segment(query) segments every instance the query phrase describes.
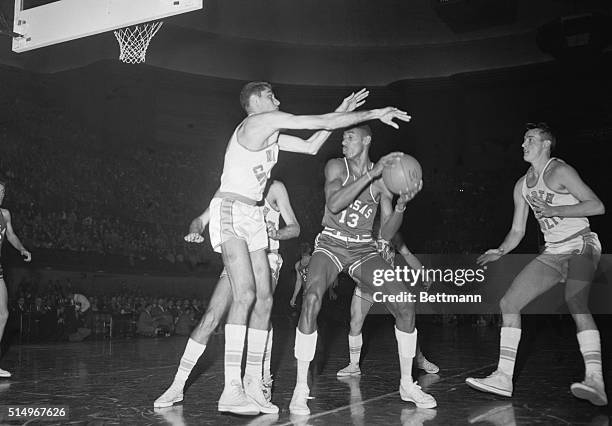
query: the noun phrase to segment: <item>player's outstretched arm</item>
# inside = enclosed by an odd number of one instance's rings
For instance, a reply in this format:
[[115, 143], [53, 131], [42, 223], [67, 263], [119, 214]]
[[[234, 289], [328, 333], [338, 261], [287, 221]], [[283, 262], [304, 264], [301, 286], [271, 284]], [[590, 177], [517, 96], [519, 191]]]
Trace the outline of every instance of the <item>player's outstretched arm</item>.
[[279, 130], [286, 129], [329, 130], [333, 130], [352, 126], [370, 120], [379, 120], [385, 124], [398, 129], [400, 125], [393, 120], [407, 122], [411, 120], [411, 116], [406, 112], [393, 107], [386, 107], [384, 108], [363, 111], [341, 112], [336, 112], [319, 115], [294, 115], [280, 111], [276, 111], [265, 114], [265, 119], [270, 127]]
[[31, 254], [23, 245], [14, 231], [12, 227], [11, 218], [10, 212], [5, 209], [0, 209], [0, 214], [3, 214], [5, 219], [6, 225], [6, 237], [8, 241], [12, 244], [14, 248], [20, 252], [26, 262], [31, 262]]
[[186, 242], [201, 243], [204, 241], [204, 237], [202, 235], [203, 232], [210, 219], [209, 209], [207, 208], [202, 214], [194, 219], [191, 223], [189, 229], [189, 233], [184, 238]]
[[478, 257], [477, 261], [478, 265], [482, 266], [486, 264], [497, 260], [504, 255], [512, 251], [520, 242], [525, 235], [525, 231], [529, 208], [527, 203], [523, 197], [521, 190], [525, 177], [521, 177], [516, 183], [513, 191], [514, 205], [514, 210], [512, 226], [499, 248], [487, 250], [485, 253]]
[[[313, 155], [317, 154], [322, 146], [332, 133], [332, 130], [320, 130], [305, 140], [299, 137], [283, 134], [279, 134], [279, 146], [281, 150], [308, 154]], [[345, 98], [335, 111], [340, 113], [353, 111], [360, 106], [364, 104], [369, 92], [365, 88], [356, 93], [354, 92]]]
[[277, 240], [286, 240], [298, 237], [300, 233], [300, 226], [291, 205], [288, 193], [284, 184], [278, 181], [276, 181], [271, 184], [268, 194], [273, 196], [275, 200], [285, 224], [283, 228], [279, 229], [269, 226], [268, 229], [268, 237]]
[[605, 214], [605, 207], [603, 203], [585, 182], [584, 183], [575, 169], [567, 164], [563, 163], [555, 167], [554, 178], [565, 187], [565, 189], [581, 202], [574, 205], [560, 206], [552, 206], [546, 203], [544, 200], [534, 196], [530, 201], [533, 205], [537, 218], [546, 217], [580, 217], [600, 215]]

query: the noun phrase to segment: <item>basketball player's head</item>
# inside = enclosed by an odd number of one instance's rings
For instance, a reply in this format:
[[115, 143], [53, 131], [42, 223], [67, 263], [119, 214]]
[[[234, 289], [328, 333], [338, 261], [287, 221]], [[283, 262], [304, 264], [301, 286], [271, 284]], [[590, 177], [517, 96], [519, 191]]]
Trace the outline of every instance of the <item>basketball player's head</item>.
[[242, 107], [249, 115], [257, 113], [274, 111], [279, 109], [280, 102], [276, 98], [270, 83], [264, 82], [248, 82], [242, 89], [240, 95], [240, 102]]
[[550, 158], [551, 154], [554, 150], [556, 146], [556, 138], [552, 130], [547, 123], [541, 122], [536, 124], [530, 123], [526, 124], [527, 129], [524, 135], [524, 138], [522, 146], [524, 151], [524, 160], [528, 162], [532, 162], [542, 158], [546, 159]]
[[343, 134], [342, 146], [343, 154], [347, 159], [356, 158], [364, 153], [367, 155], [372, 138], [371, 128], [366, 123], [346, 129]]

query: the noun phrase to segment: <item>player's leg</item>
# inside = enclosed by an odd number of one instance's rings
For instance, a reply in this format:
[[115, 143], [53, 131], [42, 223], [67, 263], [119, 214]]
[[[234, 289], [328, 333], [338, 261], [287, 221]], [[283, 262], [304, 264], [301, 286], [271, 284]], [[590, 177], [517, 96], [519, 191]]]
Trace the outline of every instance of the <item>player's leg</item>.
[[278, 413], [279, 408], [267, 400], [263, 391], [262, 376], [262, 369], [265, 349], [268, 336], [270, 317], [273, 300], [272, 294], [271, 275], [266, 251], [262, 249], [250, 253], [256, 285], [256, 298], [249, 322], [247, 344], [247, 356], [245, 372], [243, 381], [245, 392], [250, 399], [257, 404], [261, 412], [268, 414]]
[[600, 333], [588, 307], [589, 294], [591, 285], [601, 254], [601, 247], [596, 236], [586, 235], [583, 253], [570, 257], [568, 264], [568, 276], [566, 284], [565, 298], [570, 312], [576, 324], [578, 341], [585, 365], [585, 379], [579, 383], [572, 383], [571, 388], [572, 394], [578, 398], [589, 400], [593, 404], [598, 406], [607, 405], [607, 399], [602, 370]]
[[[273, 381], [271, 371], [271, 359], [273, 339], [273, 326], [271, 320], [267, 337], [264, 355], [262, 381], [264, 395], [267, 401], [271, 401], [271, 394]], [[270, 269], [272, 291], [273, 295], [278, 283], [280, 271], [282, 267], [283, 260], [280, 254], [276, 253], [268, 253], [268, 258]]]
[[350, 311], [350, 328], [348, 336], [349, 352], [350, 360], [349, 365], [343, 368], [337, 372], [337, 376], [355, 376], [361, 374], [359, 363], [363, 341], [362, 336], [362, 328], [366, 317], [373, 303], [371, 294], [367, 292], [362, 292], [360, 288], [356, 286], [352, 297]]
[[221, 244], [223, 262], [230, 279], [232, 294], [232, 302], [228, 313], [227, 322], [225, 326], [225, 352], [224, 361], [225, 383], [224, 389], [218, 404], [219, 411], [231, 412], [237, 414], [254, 415], [259, 413], [259, 409], [254, 403], [250, 402], [244, 393], [241, 377], [241, 366], [247, 329], [247, 320], [256, 296], [255, 278], [247, 243], [245, 240], [237, 238], [229, 238]]
[[513, 388], [512, 380], [517, 351], [521, 335], [521, 318], [520, 313], [523, 308], [537, 297], [550, 289], [562, 279], [562, 274], [552, 261], [556, 261], [548, 255], [540, 255], [526, 266], [516, 277], [500, 302], [500, 306], [502, 314], [502, 327], [500, 331], [500, 347], [498, 367], [491, 375], [481, 379], [467, 378], [466, 382], [471, 388], [508, 397], [512, 396]]
[[172, 384], [154, 403], [154, 407], [158, 408], [170, 406], [183, 400], [183, 392], [185, 383], [198, 360], [205, 350], [208, 340], [229, 308], [232, 300], [231, 286], [226, 272], [224, 270], [216, 286], [206, 311], [191, 334], [179, 363], [179, 366]]
[[[395, 333], [398, 345], [398, 352], [400, 363], [401, 378], [400, 383], [400, 395], [403, 401], [414, 402], [419, 408], [433, 408], [437, 406], [435, 399], [430, 395], [422, 391], [412, 378], [412, 364], [416, 352], [417, 338], [417, 331], [415, 327], [415, 303], [408, 300], [399, 302], [383, 299], [387, 308], [395, 318]], [[377, 254], [366, 256], [361, 260], [354, 263], [349, 269], [349, 273], [357, 282], [369, 287], [373, 293], [375, 302], [378, 297], [391, 296], [399, 296], [405, 293], [407, 288], [405, 282], [394, 280], [382, 280], [379, 286], [374, 286], [376, 277], [386, 277], [394, 269]], [[376, 292], [380, 292], [377, 297]]]
[[[8, 298], [6, 285], [2, 275], [2, 269], [0, 266], [0, 342], [2, 339], [3, 335], [6, 324], [8, 320], [9, 313], [8, 312]], [[0, 377], [11, 377], [11, 373], [5, 370], [0, 369]]]
[[307, 405], [307, 400], [309, 396], [309, 391], [307, 379], [310, 363], [314, 357], [317, 340], [317, 318], [325, 291], [338, 275], [340, 266], [338, 259], [332, 260], [331, 256], [335, 256], [327, 250], [328, 254], [315, 250], [309, 264], [308, 276], [303, 299], [301, 314], [296, 331], [295, 346], [295, 356], [297, 360], [297, 375], [296, 384], [290, 405], [290, 413], [298, 415], [309, 415], [310, 411]]
[[[439, 367], [427, 359], [426, 359], [421, 350], [421, 347], [417, 339], [417, 345], [416, 350], [415, 361], [417, 368], [424, 370], [426, 373], [433, 374], [439, 372]], [[402, 269], [406, 268], [413, 269], [406, 261], [404, 257], [397, 253], [394, 258], [394, 262], [392, 266], [396, 266]], [[407, 287], [410, 289], [415, 287]]]

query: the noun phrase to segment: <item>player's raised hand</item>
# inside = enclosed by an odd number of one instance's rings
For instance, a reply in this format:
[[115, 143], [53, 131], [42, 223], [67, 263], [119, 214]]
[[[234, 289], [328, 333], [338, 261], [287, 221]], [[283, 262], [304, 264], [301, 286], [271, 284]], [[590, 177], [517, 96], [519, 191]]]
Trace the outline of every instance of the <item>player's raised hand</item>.
[[396, 208], [403, 210], [406, 204], [414, 198], [421, 190], [423, 186], [423, 182], [421, 179], [416, 187], [412, 188], [405, 192], [401, 193], [398, 199], [396, 204]]
[[387, 107], [379, 110], [379, 115], [378, 119], [382, 122], [398, 130], [400, 125], [392, 121], [396, 119], [401, 121], [408, 122], [411, 120], [411, 116], [404, 111], [398, 109], [394, 107]]
[[382, 157], [381, 157], [371, 170], [369, 171], [369, 175], [373, 178], [377, 177], [381, 175], [384, 167], [389, 166], [400, 157], [405, 154], [401, 152], [392, 152]]
[[487, 264], [488, 263], [496, 261], [503, 256], [504, 253], [503, 250], [497, 249], [490, 249], [485, 252], [485, 253], [478, 257], [477, 262], [478, 266], [483, 266]]
[[355, 93], [355, 92], [352, 93], [344, 99], [340, 106], [336, 110], [336, 112], [349, 112], [353, 111], [364, 104], [366, 99], [369, 95], [369, 91], [364, 88], [359, 91], [360, 92]]
[[195, 243], [200, 243], [204, 242], [205, 239], [204, 238], [201, 234], [197, 233], [190, 233], [184, 237], [184, 239], [186, 242]]
[[184, 238], [185, 242], [196, 243], [200, 243], [204, 242], [204, 237], [200, 234], [202, 234], [204, 230], [204, 226], [201, 217], [196, 217], [191, 223], [189, 229], [189, 233]]

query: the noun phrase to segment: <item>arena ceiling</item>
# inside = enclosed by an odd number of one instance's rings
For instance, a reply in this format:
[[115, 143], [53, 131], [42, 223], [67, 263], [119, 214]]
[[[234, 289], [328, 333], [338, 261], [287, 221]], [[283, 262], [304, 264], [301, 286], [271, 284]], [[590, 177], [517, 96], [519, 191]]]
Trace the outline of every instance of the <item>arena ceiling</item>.
[[[204, 0], [204, 9], [168, 19], [153, 40], [147, 55], [147, 65], [196, 74], [241, 80], [266, 79], [277, 83], [331, 85], [381, 85], [403, 79], [419, 79], [449, 76], [457, 73], [500, 68], [548, 61], [553, 58], [541, 49], [536, 41], [539, 28], [552, 21], [593, 11], [610, 15], [612, 8], [610, 0], [295, 0]], [[76, 68], [102, 60], [118, 58], [117, 43], [111, 32], [19, 54], [11, 52], [10, 38], [2, 38], [0, 46], [0, 63], [38, 72], [49, 73]], [[34, 6], [49, 0], [28, 0]]]

